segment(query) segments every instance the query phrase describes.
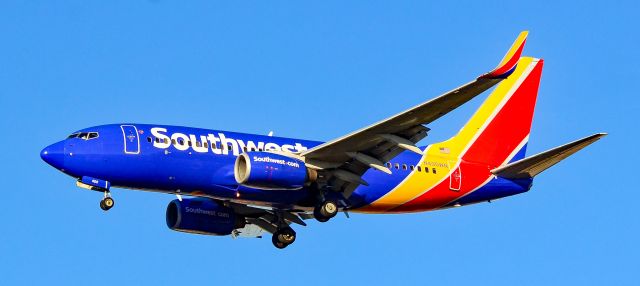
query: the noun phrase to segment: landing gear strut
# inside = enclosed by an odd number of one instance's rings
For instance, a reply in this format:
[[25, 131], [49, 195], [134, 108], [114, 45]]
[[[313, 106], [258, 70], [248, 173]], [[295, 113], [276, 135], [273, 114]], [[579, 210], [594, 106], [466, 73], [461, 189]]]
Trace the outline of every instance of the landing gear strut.
[[286, 227], [281, 228], [274, 232], [272, 238], [272, 242], [276, 248], [281, 249], [285, 248], [286, 247], [294, 242], [296, 238], [296, 234], [294, 230], [290, 227], [286, 226]]
[[105, 196], [104, 197], [100, 202], [100, 208], [105, 211], [107, 211], [111, 209], [114, 206], [115, 202], [111, 197], [109, 192], [104, 192]]
[[331, 200], [327, 200], [325, 201], [314, 208], [314, 215], [315, 219], [321, 222], [325, 222], [334, 217], [335, 217], [338, 212], [338, 206], [336, 202]]

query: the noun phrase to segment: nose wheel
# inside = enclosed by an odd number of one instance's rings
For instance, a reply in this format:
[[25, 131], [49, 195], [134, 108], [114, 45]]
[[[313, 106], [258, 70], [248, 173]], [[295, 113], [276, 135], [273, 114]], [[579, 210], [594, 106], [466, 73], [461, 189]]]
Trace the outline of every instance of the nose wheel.
[[325, 201], [314, 208], [314, 218], [319, 221], [321, 222], [325, 222], [336, 216], [336, 215], [338, 211], [338, 206], [336, 202], [331, 200], [327, 200]]
[[100, 208], [105, 211], [107, 211], [111, 209], [114, 206], [115, 202], [108, 192], [105, 192], [105, 196], [100, 202]]
[[279, 249], [283, 249], [294, 242], [296, 238], [296, 232], [291, 228], [287, 226], [279, 229], [275, 232], [273, 234], [272, 238], [272, 242], [275, 247]]

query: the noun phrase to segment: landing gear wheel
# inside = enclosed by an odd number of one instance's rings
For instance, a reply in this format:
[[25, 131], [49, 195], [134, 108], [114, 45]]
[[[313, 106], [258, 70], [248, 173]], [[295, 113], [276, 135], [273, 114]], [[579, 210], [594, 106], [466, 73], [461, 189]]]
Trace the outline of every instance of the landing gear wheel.
[[113, 207], [115, 203], [113, 199], [110, 197], [106, 197], [100, 201], [100, 208], [105, 211], [107, 211]]
[[289, 245], [278, 241], [276, 237], [274, 235], [272, 238], [272, 242], [275, 247], [279, 249], [283, 249], [287, 247]]
[[292, 228], [288, 227], [285, 227], [278, 230], [274, 233], [273, 232], [272, 241], [273, 245], [277, 248], [282, 249], [295, 242], [296, 237], [296, 233], [295, 232]]
[[293, 243], [294, 242], [296, 238], [296, 234], [294, 230], [290, 227], [286, 227], [276, 231], [276, 236], [278, 241], [284, 243], [288, 245]]
[[321, 222], [325, 222], [334, 217], [335, 217], [338, 211], [338, 206], [336, 202], [334, 201], [328, 200], [314, 208], [314, 216], [317, 220]]
[[323, 223], [328, 221], [331, 219], [329, 218], [323, 217], [318, 215], [316, 211], [314, 209], [314, 218], [318, 221]]

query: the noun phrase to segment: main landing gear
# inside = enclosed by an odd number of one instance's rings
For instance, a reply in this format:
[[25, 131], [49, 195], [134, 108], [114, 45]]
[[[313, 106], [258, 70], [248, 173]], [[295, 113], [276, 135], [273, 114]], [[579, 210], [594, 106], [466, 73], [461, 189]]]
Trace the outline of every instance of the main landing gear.
[[336, 216], [338, 212], [338, 206], [336, 202], [332, 200], [326, 200], [320, 204], [315, 207], [313, 212], [315, 219], [319, 221], [320, 222], [325, 222]]
[[113, 198], [111, 198], [110, 192], [106, 191], [104, 193], [104, 197], [100, 202], [100, 208], [105, 211], [107, 211], [111, 209], [114, 206], [115, 202]]
[[273, 234], [272, 238], [272, 242], [275, 247], [279, 249], [283, 249], [294, 242], [296, 238], [296, 233], [291, 227], [287, 226], [279, 229], [275, 232]]
[[[275, 247], [279, 249], [283, 249], [294, 242], [296, 239], [296, 232], [292, 228], [285, 224], [281, 214], [277, 214], [278, 218], [278, 223], [279, 227], [273, 234], [272, 238], [272, 242]], [[325, 222], [336, 216], [338, 212], [339, 208], [337, 202], [333, 200], [324, 200], [321, 204], [317, 205], [314, 209], [314, 215], [315, 219], [321, 222]]]
[[296, 238], [296, 232], [286, 223], [284, 219], [284, 215], [282, 211], [277, 211], [273, 213], [276, 215], [274, 223], [277, 227], [276, 231], [272, 234], [272, 242], [275, 247], [279, 249], [283, 249], [294, 242], [295, 242]]

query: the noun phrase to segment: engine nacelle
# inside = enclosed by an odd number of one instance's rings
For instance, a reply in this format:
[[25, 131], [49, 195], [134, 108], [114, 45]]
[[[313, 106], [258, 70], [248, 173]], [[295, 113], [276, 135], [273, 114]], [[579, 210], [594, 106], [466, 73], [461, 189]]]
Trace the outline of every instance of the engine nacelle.
[[234, 175], [237, 183], [245, 186], [262, 189], [301, 189], [307, 182], [315, 180], [316, 175], [315, 171], [308, 169], [305, 165], [303, 161], [285, 156], [267, 152], [248, 152], [239, 155], [236, 160], [234, 168]]
[[204, 198], [191, 198], [180, 201], [174, 200], [168, 204], [166, 215], [166, 222], [168, 227], [173, 230], [177, 231], [200, 234], [213, 235], [229, 235], [235, 229], [244, 227], [245, 223], [244, 217], [236, 215], [232, 209], [221, 205], [212, 200]]

